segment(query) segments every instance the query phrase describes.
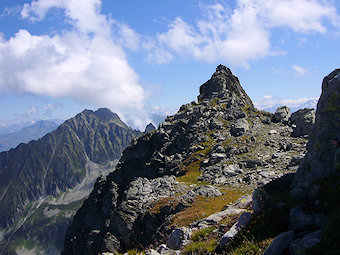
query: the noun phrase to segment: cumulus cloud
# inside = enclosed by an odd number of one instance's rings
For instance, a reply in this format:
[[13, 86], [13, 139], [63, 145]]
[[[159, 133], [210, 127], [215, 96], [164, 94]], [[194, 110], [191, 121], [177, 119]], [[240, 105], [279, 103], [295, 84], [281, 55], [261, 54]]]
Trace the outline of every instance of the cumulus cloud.
[[137, 51], [139, 49], [140, 41], [140, 37], [141, 37], [137, 32], [132, 29], [126, 24], [119, 24], [118, 22], [119, 26], [119, 30], [120, 42], [122, 46], [133, 51]]
[[[304, 34], [312, 32], [321, 33], [326, 33], [325, 21], [329, 21], [335, 26], [339, 26], [339, 16], [336, 11], [336, 8], [327, 1], [309, 0], [237, 0], [236, 7], [232, 12], [229, 7], [221, 4], [209, 5], [201, 4], [203, 16], [194, 24], [188, 24], [180, 16], [170, 23], [168, 31], [158, 35], [156, 45], [152, 49], [158, 49], [151, 52], [149, 57], [153, 57], [157, 59], [159, 53], [168, 52], [168, 55], [175, 54], [182, 57], [191, 57], [200, 61], [211, 62], [221, 60], [234, 65], [239, 65], [248, 66], [248, 61], [270, 55], [283, 53], [272, 50], [270, 41], [272, 28], [285, 27], [295, 32]], [[171, 61], [172, 57], [165, 58], [161, 57], [162, 62]]]
[[296, 76], [298, 77], [302, 77], [306, 75], [307, 74], [307, 70], [304, 68], [298, 65], [293, 65], [292, 68], [294, 71]]
[[124, 41], [131, 48], [136, 46], [129, 42], [129, 37], [136, 39], [136, 34], [127, 26], [121, 26], [100, 13], [101, 2], [97, 0], [86, 0], [82, 1], [72, 0], [37, 0], [29, 4], [25, 4], [21, 11], [22, 17], [37, 22], [44, 19], [50, 9], [58, 8], [64, 11], [68, 21], [72, 24], [72, 29], [60, 33], [53, 36], [45, 35], [34, 35], [26, 30], [20, 30], [8, 40], [0, 37], [0, 93], [15, 93], [19, 94], [28, 93], [39, 95], [48, 95], [54, 97], [68, 97], [78, 102], [87, 103], [97, 106], [108, 107], [115, 111], [122, 110], [126, 108], [142, 108], [145, 97], [144, 89], [139, 83], [139, 77], [129, 65], [124, 51], [119, 41], [113, 34], [113, 22], [122, 32]]

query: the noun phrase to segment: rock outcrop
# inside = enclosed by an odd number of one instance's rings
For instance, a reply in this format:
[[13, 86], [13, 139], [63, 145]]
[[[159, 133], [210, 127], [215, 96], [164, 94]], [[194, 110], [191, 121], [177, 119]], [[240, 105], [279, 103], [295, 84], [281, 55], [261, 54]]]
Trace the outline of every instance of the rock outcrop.
[[328, 247], [323, 251], [328, 254], [330, 252], [329, 247], [334, 247], [337, 245], [334, 241], [336, 237], [329, 239], [329, 235], [335, 235], [335, 229], [330, 231], [330, 226], [336, 228], [333, 224], [339, 221], [338, 212], [339, 201], [332, 199], [340, 195], [337, 189], [333, 188], [339, 185], [340, 175], [340, 73], [340, 69], [337, 69], [324, 78], [322, 85], [322, 93], [319, 100], [317, 108], [315, 124], [309, 136], [310, 138], [307, 145], [307, 153], [299, 167], [291, 185], [291, 197], [301, 204], [291, 209], [290, 226], [296, 235], [290, 247], [290, 254], [306, 254], [314, 250], [316, 246], [324, 240], [325, 245], [319, 247]]
[[152, 123], [149, 123], [145, 128], [145, 132], [144, 130], [145, 134], [147, 132], [151, 132], [157, 129], [155, 127]]
[[292, 136], [296, 137], [300, 136], [309, 135], [312, 130], [313, 126], [315, 122], [315, 110], [311, 108], [304, 108], [306, 109], [301, 109], [291, 115], [291, 121], [294, 126], [295, 124], [295, 127], [292, 133]]
[[[229, 68], [222, 65], [220, 65], [216, 68], [216, 72], [212, 76], [210, 80], [209, 80], [200, 87], [200, 94], [198, 97], [198, 101], [201, 101], [215, 99], [233, 99], [237, 101], [236, 103], [254, 109], [253, 103], [242, 87], [237, 77], [233, 75]], [[228, 103], [233, 104], [233, 101], [229, 101]]]
[[340, 139], [340, 69], [337, 69], [324, 78], [322, 85], [322, 93], [319, 100], [317, 108], [315, 125], [313, 127], [307, 146], [307, 153], [294, 178], [291, 188], [291, 193], [293, 198], [303, 200], [308, 198], [308, 194], [314, 189], [312, 184], [317, 182], [328, 176], [336, 171], [340, 170], [340, 148], [339, 150]]
[[276, 122], [281, 122], [279, 121], [286, 122], [286, 124], [289, 120], [291, 116], [290, 110], [289, 107], [285, 106], [278, 107], [273, 117], [273, 121]]
[[[274, 188], [257, 191], [258, 202], [253, 201], [253, 208], [257, 203], [259, 210], [254, 210], [261, 219], [267, 224], [270, 218], [279, 218], [283, 225], [278, 222], [270, 222], [276, 231], [280, 231], [267, 249], [264, 254], [289, 254], [293, 255], [308, 254], [336, 254], [340, 248], [339, 240], [340, 234], [338, 230], [340, 219], [340, 191], [339, 186], [340, 178], [340, 69], [337, 69], [324, 78], [322, 85], [322, 93], [319, 100], [316, 114], [315, 125], [310, 125], [314, 120], [314, 109], [303, 109], [291, 115], [291, 122], [297, 126], [293, 132], [293, 136], [310, 134], [307, 147], [307, 152], [290, 182], [287, 177], [284, 183], [282, 178], [267, 184]], [[286, 194], [284, 189], [290, 186], [290, 192]]]
[[[91, 194], [76, 214], [66, 234], [63, 254], [97, 254], [101, 252], [122, 252], [136, 248], [142, 250], [149, 246], [160, 247], [149, 252], [154, 253], [170, 249], [163, 244], [167, 243], [173, 248], [183, 247], [186, 241], [178, 242], [181, 237], [189, 237], [181, 227], [198, 230], [210, 224], [215, 227], [226, 217], [233, 217], [227, 213], [216, 214], [209, 219], [208, 215], [224, 211], [229, 212], [229, 206], [242, 196], [280, 176], [296, 170], [299, 159], [303, 157], [306, 137], [291, 137], [292, 128], [284, 122], [271, 123], [272, 114], [256, 110], [235, 76], [225, 66], [219, 65], [210, 80], [200, 87], [199, 101], [183, 105], [175, 115], [167, 117], [157, 130], [147, 133], [132, 141], [131, 145], [125, 149], [115, 171], [97, 181]], [[220, 238], [228, 231], [227, 227], [221, 227]], [[239, 226], [246, 225], [241, 223], [234, 227], [239, 232]], [[298, 155], [293, 162], [291, 159], [292, 155]], [[233, 223], [237, 223], [237, 218], [233, 219]]]

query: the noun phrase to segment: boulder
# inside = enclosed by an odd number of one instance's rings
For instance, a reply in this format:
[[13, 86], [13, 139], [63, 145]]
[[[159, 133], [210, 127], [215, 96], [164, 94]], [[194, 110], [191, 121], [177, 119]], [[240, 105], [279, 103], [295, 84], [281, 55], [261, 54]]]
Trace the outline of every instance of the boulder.
[[243, 119], [238, 119], [232, 126], [231, 130], [231, 134], [234, 136], [239, 136], [243, 134], [247, 131], [249, 130], [249, 124], [246, 118], [241, 118]]
[[200, 186], [190, 190], [185, 194], [182, 197], [182, 201], [185, 203], [192, 203], [197, 195], [203, 196], [206, 197], [214, 197], [221, 196], [222, 194], [218, 188], [211, 185], [203, 185], [205, 186]]
[[322, 238], [322, 232], [321, 230], [317, 230], [313, 232], [308, 234], [302, 238], [300, 239], [298, 239], [291, 243], [290, 248], [290, 254], [293, 255], [306, 255], [310, 254], [311, 249], [321, 242]]
[[251, 213], [247, 212], [244, 212], [239, 218], [237, 222], [225, 233], [219, 241], [218, 244], [219, 247], [223, 247], [224, 246], [241, 231], [250, 221], [252, 217]]
[[214, 186], [210, 185], [203, 185], [205, 186], [200, 186], [192, 190], [196, 195], [200, 195], [206, 197], [214, 197], [221, 196], [222, 194], [218, 188]]
[[173, 250], [178, 250], [182, 248], [185, 244], [187, 244], [190, 239], [192, 233], [191, 230], [185, 227], [183, 227], [181, 228], [175, 229], [170, 236], [167, 242], [166, 246], [169, 248]]
[[303, 212], [301, 206], [298, 206], [291, 209], [290, 214], [290, 229], [294, 231], [295, 232], [299, 232], [310, 229], [313, 227], [314, 221], [313, 215]]
[[157, 252], [161, 255], [179, 255], [180, 253], [180, 251], [176, 251], [169, 248], [164, 244], [163, 244], [159, 246], [157, 250]]
[[288, 231], [286, 232], [280, 233], [279, 235], [274, 238], [274, 239], [268, 247], [264, 252], [263, 255], [282, 255], [285, 250], [289, 247], [291, 242], [292, 242], [293, 236], [293, 231]]
[[263, 190], [265, 189], [258, 188], [253, 192], [252, 199], [253, 203], [252, 204], [252, 208], [255, 214], [257, 214], [261, 213], [267, 209], [269, 209], [268, 208], [270, 204], [270, 200], [269, 195]]
[[293, 131], [292, 134], [293, 137], [297, 137], [307, 135], [310, 133], [315, 122], [315, 109], [306, 108], [305, 109], [301, 109], [291, 115], [291, 120], [292, 124], [296, 126]]
[[193, 226], [200, 228], [207, 227], [218, 223], [228, 216], [232, 215], [236, 215], [244, 212], [245, 210], [246, 209], [233, 208], [235, 207], [231, 206], [226, 209], [220, 212], [218, 212], [207, 217], [194, 223]]
[[273, 122], [281, 122], [288, 123], [289, 119], [291, 115], [289, 107], [285, 106], [278, 107], [272, 119]]
[[229, 165], [223, 168], [222, 173], [225, 177], [231, 177], [239, 174], [242, 173], [242, 168], [241, 170], [237, 164], [232, 164], [230, 165]]

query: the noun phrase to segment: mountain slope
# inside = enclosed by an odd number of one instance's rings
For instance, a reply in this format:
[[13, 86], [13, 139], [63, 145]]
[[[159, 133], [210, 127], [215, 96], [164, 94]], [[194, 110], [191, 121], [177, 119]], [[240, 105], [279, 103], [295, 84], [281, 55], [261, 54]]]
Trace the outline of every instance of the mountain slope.
[[38, 139], [57, 128], [58, 127], [60, 123], [58, 122], [46, 120], [41, 120], [18, 131], [3, 135], [0, 138], [0, 152], [10, 150], [8, 149], [14, 148], [21, 143], [28, 143], [29, 141]]
[[[55, 198], [62, 196], [76, 188], [80, 189], [79, 185], [86, 185], [90, 175], [93, 181], [99, 174], [101, 169], [113, 168], [105, 165], [119, 158], [123, 150], [140, 132], [132, 130], [121, 121], [118, 116], [107, 109], [102, 108], [94, 112], [89, 110], [84, 111], [73, 118], [66, 121], [55, 130], [36, 141], [32, 141], [27, 144], [21, 144], [15, 149], [0, 153], [0, 227], [9, 231], [13, 239], [20, 228], [25, 227], [24, 222], [37, 211], [42, 208], [43, 202], [48, 200], [50, 203]], [[76, 207], [81, 205], [80, 199], [84, 199], [84, 194], [80, 193], [80, 197], [66, 200], [66, 204], [78, 201]], [[30, 225], [39, 220], [31, 220]], [[39, 226], [44, 225], [43, 221], [39, 222]]]
[[[242, 196], [251, 193], [253, 189], [285, 174], [295, 171], [300, 160], [304, 154], [304, 146], [307, 142], [305, 137], [295, 138], [290, 136], [293, 130], [288, 121], [272, 121], [273, 114], [256, 110], [236, 77], [224, 66], [220, 65], [210, 79], [200, 87], [198, 102], [183, 105], [174, 116], [167, 117], [157, 130], [145, 134], [133, 141], [131, 145], [125, 149], [115, 171], [97, 181], [92, 192], [75, 215], [65, 237], [64, 254], [97, 254], [103, 252], [125, 252], [130, 249], [138, 249], [143, 250], [151, 246], [160, 248], [164, 254], [166, 247], [157, 245], [168, 243], [167, 246], [181, 249], [183, 245], [172, 245], [169, 236], [175, 233], [182, 237], [189, 236], [182, 227], [198, 230], [199, 221], [212, 214], [224, 210]], [[244, 212], [244, 208], [237, 208], [237, 214]], [[210, 218], [204, 226], [212, 227]]]

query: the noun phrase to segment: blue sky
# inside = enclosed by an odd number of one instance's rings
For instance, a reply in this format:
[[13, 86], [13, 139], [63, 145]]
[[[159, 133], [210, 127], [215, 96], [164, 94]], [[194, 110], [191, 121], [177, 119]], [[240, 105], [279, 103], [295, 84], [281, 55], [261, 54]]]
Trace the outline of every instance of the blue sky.
[[24, 1], [1, 0], [0, 8], [0, 126], [34, 119], [69, 118], [86, 108], [95, 110], [100, 107], [107, 107], [121, 115], [124, 120], [132, 120], [135, 126], [142, 128], [150, 119], [150, 113], [171, 114], [181, 105], [196, 99], [200, 85], [209, 79], [218, 64], [225, 64], [238, 76], [245, 90], [259, 108], [282, 104], [295, 106], [320, 96], [322, 78], [340, 65], [340, 4], [338, 0], [253, 0], [217, 1], [169, 0], [165, 1], [83, 0], [46, 0]]

